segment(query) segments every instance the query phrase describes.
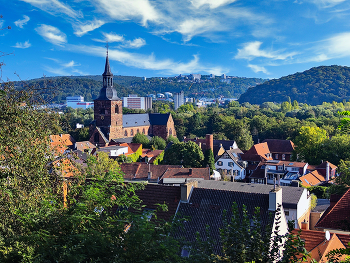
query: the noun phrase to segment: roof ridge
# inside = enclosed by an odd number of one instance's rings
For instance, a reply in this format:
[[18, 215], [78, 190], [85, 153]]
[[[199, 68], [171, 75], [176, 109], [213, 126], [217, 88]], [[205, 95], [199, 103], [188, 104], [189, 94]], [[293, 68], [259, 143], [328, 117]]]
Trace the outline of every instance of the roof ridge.
[[330, 213], [332, 213], [338, 205], [342, 200], [344, 197], [344, 200], [346, 195], [347, 197], [348, 193], [350, 196], [350, 187], [336, 203], [323, 218], [321, 218], [319, 222], [316, 223], [317, 226], [319, 224], [323, 222], [321, 221], [325, 221], [323, 220], [328, 217]]

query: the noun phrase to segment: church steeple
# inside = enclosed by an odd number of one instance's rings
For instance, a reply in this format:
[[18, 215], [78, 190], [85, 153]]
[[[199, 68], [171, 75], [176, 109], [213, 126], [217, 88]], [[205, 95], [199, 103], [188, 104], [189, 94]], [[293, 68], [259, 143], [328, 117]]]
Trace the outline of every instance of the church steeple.
[[108, 55], [108, 42], [107, 45], [107, 50], [105, 68], [103, 75], [102, 73], [103, 79], [103, 86], [101, 90], [100, 89], [100, 94], [97, 100], [119, 100], [118, 96], [117, 95], [117, 91], [114, 89], [113, 84], [113, 74], [111, 73]]

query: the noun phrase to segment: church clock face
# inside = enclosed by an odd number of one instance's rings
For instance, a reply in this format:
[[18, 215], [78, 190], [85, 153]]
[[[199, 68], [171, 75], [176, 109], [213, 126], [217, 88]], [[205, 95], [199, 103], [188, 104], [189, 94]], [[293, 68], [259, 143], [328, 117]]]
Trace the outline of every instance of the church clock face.
[[104, 116], [101, 116], [101, 120], [104, 120]]

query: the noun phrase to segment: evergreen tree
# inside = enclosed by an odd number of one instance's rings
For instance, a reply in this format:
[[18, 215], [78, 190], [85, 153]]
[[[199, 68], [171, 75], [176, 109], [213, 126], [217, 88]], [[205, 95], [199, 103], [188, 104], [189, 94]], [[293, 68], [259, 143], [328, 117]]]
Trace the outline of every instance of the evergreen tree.
[[210, 174], [212, 174], [215, 169], [215, 162], [214, 155], [211, 149], [208, 149], [205, 151], [203, 163], [203, 167], [208, 167], [206, 166], [210, 167]]

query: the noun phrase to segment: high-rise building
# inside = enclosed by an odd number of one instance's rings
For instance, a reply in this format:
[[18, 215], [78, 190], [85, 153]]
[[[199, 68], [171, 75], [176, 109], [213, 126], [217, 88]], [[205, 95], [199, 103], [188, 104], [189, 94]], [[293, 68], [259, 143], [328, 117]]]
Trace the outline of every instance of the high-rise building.
[[184, 92], [182, 91], [179, 93], [174, 93], [174, 98], [175, 110], [177, 110], [180, 106], [184, 104]]
[[139, 97], [136, 95], [132, 94], [127, 97], [123, 97], [123, 107], [131, 109], [141, 109], [146, 111], [147, 110], [152, 108], [152, 98], [150, 97]]

